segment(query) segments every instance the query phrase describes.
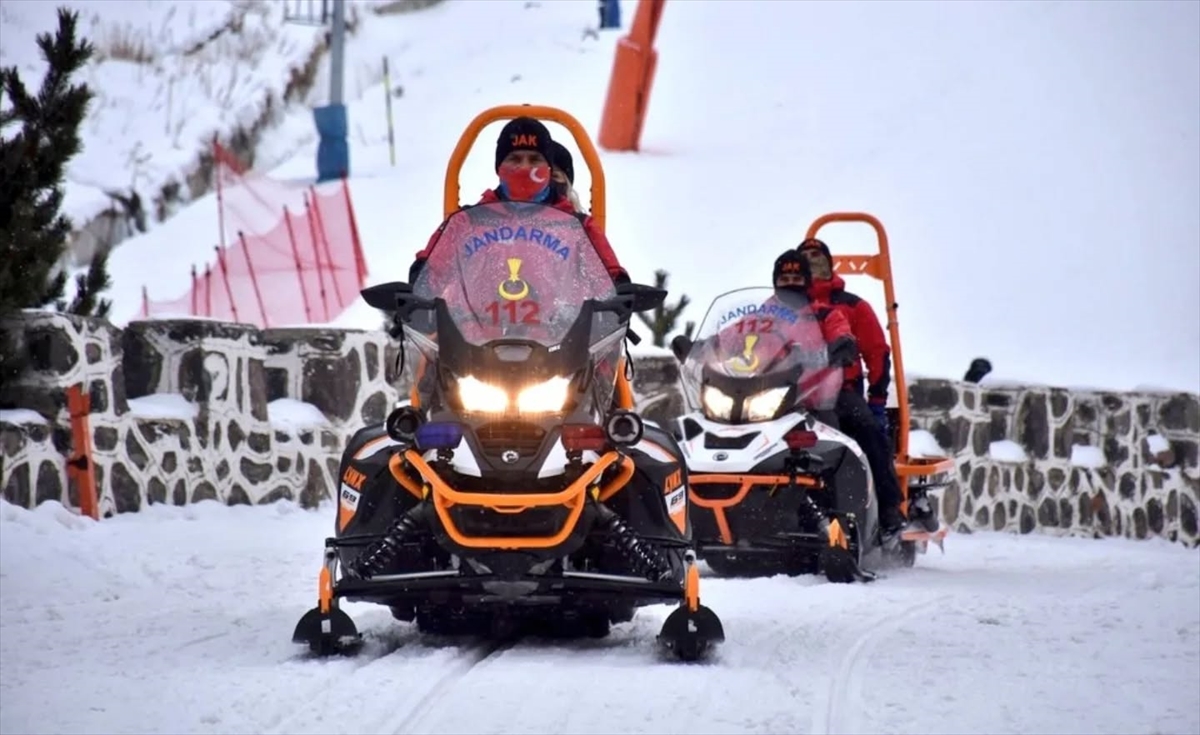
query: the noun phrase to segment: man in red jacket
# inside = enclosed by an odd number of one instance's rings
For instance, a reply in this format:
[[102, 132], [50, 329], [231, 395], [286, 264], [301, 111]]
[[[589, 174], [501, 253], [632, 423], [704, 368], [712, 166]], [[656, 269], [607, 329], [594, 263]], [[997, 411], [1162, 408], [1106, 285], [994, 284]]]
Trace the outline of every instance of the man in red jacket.
[[[547, 128], [538, 120], [528, 117], [520, 117], [512, 120], [503, 127], [497, 140], [495, 155], [495, 170], [499, 178], [499, 186], [484, 192], [477, 205], [501, 201], [521, 201], [542, 202], [574, 215], [579, 218], [597, 254], [615, 283], [628, 283], [631, 279], [619, 262], [603, 231], [598, 227], [590, 215], [576, 212], [572, 203], [561, 188], [553, 185], [550, 161], [553, 155], [552, 138]], [[445, 220], [433, 234], [425, 248], [417, 253], [409, 275], [409, 283], [414, 282], [425, 262], [437, 244], [446, 225]]]
[[845, 381], [837, 401], [837, 411], [842, 430], [859, 444], [867, 456], [875, 483], [880, 507], [880, 525], [887, 540], [896, 537], [906, 521], [899, 508], [903, 498], [895, 470], [887, 425], [886, 406], [890, 381], [890, 350], [879, 321], [869, 303], [856, 295], [846, 291], [843, 279], [832, 271], [832, 256], [826, 244], [815, 238], [808, 238], [798, 246], [797, 251], [809, 264], [813, 278], [807, 294], [816, 304], [844, 314], [857, 341], [859, 352], [867, 367], [866, 400], [863, 389], [863, 373], [860, 361], [856, 360], [845, 369]]
[[[794, 250], [789, 249], [777, 258], [773, 267], [773, 284], [778, 291], [795, 293], [808, 303], [808, 312], [817, 323], [829, 357], [829, 366], [806, 378], [801, 385], [802, 394], [813, 391], [808, 405], [826, 409], [834, 406], [840, 386], [835, 383], [838, 374], [844, 375], [844, 369], [858, 362], [857, 339], [854, 335], [849, 322], [840, 311], [812, 301], [808, 293], [814, 281], [808, 261]], [[826, 421], [833, 417], [819, 416]], [[835, 384], [831, 385], [829, 378], [834, 378]]]

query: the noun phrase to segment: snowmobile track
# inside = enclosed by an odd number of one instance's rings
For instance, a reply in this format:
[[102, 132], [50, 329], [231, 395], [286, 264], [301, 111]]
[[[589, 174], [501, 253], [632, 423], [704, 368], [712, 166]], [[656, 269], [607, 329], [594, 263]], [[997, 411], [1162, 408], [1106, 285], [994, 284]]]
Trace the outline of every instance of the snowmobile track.
[[404, 642], [385, 646], [382, 653], [372, 656], [364, 652], [348, 658], [333, 657], [326, 659], [315, 659], [305, 652], [295, 664], [307, 667], [321, 667], [328, 676], [322, 677], [318, 683], [302, 692], [294, 692], [297, 705], [289, 714], [282, 714], [261, 731], [266, 735], [281, 735], [297, 732], [299, 723], [310, 723], [314, 718], [314, 712], [321, 712], [330, 709], [330, 703], [351, 700], [361, 684], [357, 676], [362, 670], [384, 662], [388, 662], [402, 657]]
[[398, 718], [393, 718], [369, 730], [373, 732], [388, 732], [399, 735], [423, 731], [419, 726], [428, 715], [435, 711], [437, 705], [454, 689], [454, 685], [479, 667], [512, 648], [517, 641], [511, 640], [490, 641], [469, 647], [429, 687], [427, 691], [405, 712]]
[[855, 720], [856, 705], [861, 707], [863, 698], [862, 685], [871, 650], [882, 640], [902, 627], [906, 621], [948, 599], [952, 595], [941, 595], [872, 620], [853, 638], [842, 656], [835, 672], [829, 680], [824, 700], [825, 706], [815, 708], [812, 732], [824, 735], [849, 734], [862, 732]]

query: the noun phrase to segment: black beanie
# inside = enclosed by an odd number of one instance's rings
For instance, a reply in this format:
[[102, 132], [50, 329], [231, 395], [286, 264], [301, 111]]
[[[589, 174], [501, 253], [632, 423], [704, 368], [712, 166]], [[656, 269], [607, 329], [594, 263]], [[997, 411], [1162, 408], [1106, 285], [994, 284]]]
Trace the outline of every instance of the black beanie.
[[797, 247], [796, 252], [800, 252], [807, 249], [819, 249], [830, 262], [832, 264], [833, 259], [830, 251], [827, 245], [822, 241], [816, 238], [807, 238]]
[[501, 131], [497, 140], [495, 159], [495, 170], [498, 171], [502, 161], [512, 152], [516, 150], [533, 150], [539, 152], [549, 163], [551, 159], [551, 136], [547, 128], [538, 120], [528, 117], [518, 117], [507, 123]]
[[783, 273], [797, 273], [803, 277], [806, 285], [811, 284], [811, 270], [807, 259], [800, 255], [798, 250], [789, 249], [779, 256], [775, 262], [772, 277], [772, 286]]
[[573, 158], [570, 152], [563, 144], [552, 140], [550, 146], [551, 158], [549, 159], [552, 166], [563, 171], [569, 181], [573, 186], [574, 180]]

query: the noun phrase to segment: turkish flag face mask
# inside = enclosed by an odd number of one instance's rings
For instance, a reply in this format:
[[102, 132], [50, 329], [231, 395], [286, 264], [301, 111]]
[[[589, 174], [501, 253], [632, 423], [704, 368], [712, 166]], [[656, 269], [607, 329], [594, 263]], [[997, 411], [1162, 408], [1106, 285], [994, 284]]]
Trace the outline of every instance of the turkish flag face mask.
[[523, 166], [512, 164], [502, 164], [498, 172], [499, 178], [503, 184], [510, 198], [517, 201], [529, 201], [540, 200], [551, 183], [550, 166], [545, 164], [540, 164], [532, 166]]

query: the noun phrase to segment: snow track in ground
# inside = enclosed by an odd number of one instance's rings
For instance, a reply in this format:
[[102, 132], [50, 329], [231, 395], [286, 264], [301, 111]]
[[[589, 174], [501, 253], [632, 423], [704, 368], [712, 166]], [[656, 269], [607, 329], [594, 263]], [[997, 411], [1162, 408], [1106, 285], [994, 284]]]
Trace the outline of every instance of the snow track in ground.
[[723, 618], [728, 641], [708, 663], [682, 664], [663, 660], [653, 640], [670, 607], [647, 608], [604, 640], [560, 641], [522, 640], [508, 647], [463, 638], [423, 637], [382, 608], [356, 603], [344, 605], [367, 639], [361, 654], [352, 658], [315, 659], [289, 641], [296, 621], [313, 603], [323, 538], [332, 530], [332, 509], [304, 512], [287, 502], [253, 508], [204, 503], [183, 508], [159, 506], [93, 524], [49, 502], [30, 512], [0, 502], [0, 732], [7, 733], [614, 733], [1028, 733], [1192, 733], [1200, 731], [1200, 568], [1196, 551], [1159, 541], [1093, 540], [983, 534], [949, 537], [946, 554], [920, 557], [916, 569], [890, 571], [870, 585], [832, 585], [819, 578], [705, 579], [702, 600]]

